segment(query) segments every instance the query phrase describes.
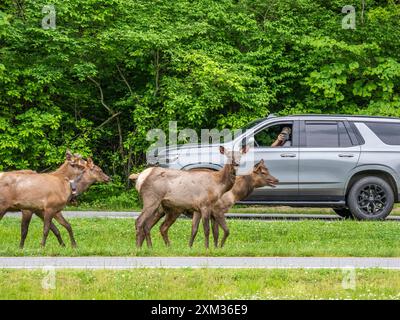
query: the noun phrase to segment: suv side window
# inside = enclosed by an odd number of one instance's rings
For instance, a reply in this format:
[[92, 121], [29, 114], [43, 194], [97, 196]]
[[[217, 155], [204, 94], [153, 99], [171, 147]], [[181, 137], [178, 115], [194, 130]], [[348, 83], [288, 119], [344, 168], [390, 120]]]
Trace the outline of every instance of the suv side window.
[[293, 141], [292, 137], [293, 133], [293, 123], [278, 123], [280, 124], [271, 125], [265, 128], [258, 132], [254, 135], [255, 147], [289, 147], [293, 145]]
[[334, 121], [328, 122], [322, 122], [306, 121], [305, 125], [306, 147], [326, 147], [330, 148], [341, 147], [348, 147], [352, 146], [352, 142], [345, 126], [343, 122], [339, 121], [339, 122]]
[[340, 147], [349, 147], [353, 146], [351, 139], [347, 130], [343, 122], [338, 122], [339, 138], [339, 143]]
[[372, 130], [378, 137], [381, 140], [386, 144], [389, 145], [400, 145], [400, 124], [398, 123], [382, 122], [365, 122], [368, 128]]

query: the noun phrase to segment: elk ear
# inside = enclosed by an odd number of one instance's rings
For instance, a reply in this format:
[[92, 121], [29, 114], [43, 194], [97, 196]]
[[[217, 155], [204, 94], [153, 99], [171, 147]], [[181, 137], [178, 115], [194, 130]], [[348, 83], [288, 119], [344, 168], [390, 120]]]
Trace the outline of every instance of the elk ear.
[[94, 164], [92, 158], [89, 157], [87, 160], [87, 165], [91, 170], [94, 166]]
[[240, 151], [241, 154], [245, 154], [249, 151], [250, 147], [249, 145], [245, 145], [244, 147], [243, 145]]
[[66, 154], [66, 160], [71, 161], [73, 157], [73, 156], [69, 149], [67, 149]]
[[261, 164], [261, 161], [260, 161], [254, 165], [253, 170], [254, 172], [258, 172], [260, 168]]
[[219, 150], [221, 154], [225, 154], [226, 151], [224, 147], [222, 145], [221, 147], [220, 145]]

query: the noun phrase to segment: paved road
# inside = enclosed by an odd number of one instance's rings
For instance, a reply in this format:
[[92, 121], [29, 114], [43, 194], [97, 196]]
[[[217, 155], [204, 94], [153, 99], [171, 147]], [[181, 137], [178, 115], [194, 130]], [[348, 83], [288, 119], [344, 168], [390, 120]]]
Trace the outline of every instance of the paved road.
[[[342, 220], [342, 218], [337, 215], [333, 214], [293, 214], [271, 213], [257, 213], [253, 214], [247, 213], [231, 213], [225, 215], [229, 219], [238, 219], [261, 220]], [[63, 214], [66, 218], [136, 218], [141, 212], [117, 212], [111, 211], [107, 212], [101, 211], [64, 211]], [[400, 223], [400, 216], [389, 216], [386, 220], [399, 221]], [[19, 217], [21, 213], [7, 213], [5, 217]], [[183, 214], [181, 218], [186, 218]]]
[[326, 269], [339, 268], [371, 268], [400, 269], [400, 258], [364, 258], [342, 257], [337, 258], [331, 257], [222, 257], [0, 257], [0, 268], [15, 269], [40, 269], [46, 267], [52, 267], [58, 269], [117, 269], [148, 268], [298, 268], [313, 269], [322, 268]]

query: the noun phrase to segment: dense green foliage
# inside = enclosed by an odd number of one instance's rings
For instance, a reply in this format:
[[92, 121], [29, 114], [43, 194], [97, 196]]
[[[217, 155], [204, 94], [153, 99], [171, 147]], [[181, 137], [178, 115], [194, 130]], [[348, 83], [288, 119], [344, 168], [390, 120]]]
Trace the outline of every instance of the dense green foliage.
[[357, 19], [355, 30], [342, 30], [342, 7], [348, 3], [343, 0], [193, 0], [53, 0], [56, 10], [56, 29], [45, 30], [41, 27], [43, 2], [30, 0], [3, 0], [0, 5], [0, 170], [27, 168], [42, 170], [53, 168], [60, 162], [67, 147], [84, 155], [94, 155], [96, 161], [119, 183], [112, 188], [124, 186], [128, 172], [144, 163], [144, 152], [147, 148], [146, 133], [151, 128], [167, 128], [168, 120], [177, 120], [179, 128], [237, 128], [251, 120], [273, 113], [352, 113], [400, 116], [400, 1], [355, 0]]

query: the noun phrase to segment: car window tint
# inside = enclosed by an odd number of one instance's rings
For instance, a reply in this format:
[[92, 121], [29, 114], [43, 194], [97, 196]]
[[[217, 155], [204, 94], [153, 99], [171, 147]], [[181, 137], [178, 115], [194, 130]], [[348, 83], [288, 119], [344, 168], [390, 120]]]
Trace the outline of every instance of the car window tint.
[[338, 124], [339, 134], [340, 143], [340, 147], [348, 147], [352, 146], [352, 144], [351, 139], [345, 126], [343, 122], [339, 122]]
[[307, 147], [339, 147], [339, 140], [338, 125], [335, 121], [331, 123], [306, 123], [306, 143]]
[[366, 122], [365, 124], [378, 136], [380, 140], [382, 140], [385, 144], [392, 145], [400, 145], [400, 124], [398, 123], [392, 123], [388, 122], [384, 123], [377, 122], [371, 123], [373, 122]]

